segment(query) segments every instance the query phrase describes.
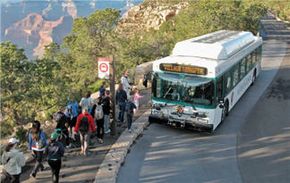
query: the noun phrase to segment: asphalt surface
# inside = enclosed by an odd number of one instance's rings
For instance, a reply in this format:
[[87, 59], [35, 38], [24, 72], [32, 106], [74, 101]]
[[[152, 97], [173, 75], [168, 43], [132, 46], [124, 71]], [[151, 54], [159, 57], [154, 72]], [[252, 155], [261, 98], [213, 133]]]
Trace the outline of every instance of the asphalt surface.
[[[230, 113], [226, 119], [216, 130], [214, 134], [210, 135], [203, 133], [182, 129], [177, 129], [159, 124], [152, 124], [144, 134], [131, 149], [128, 155], [124, 165], [120, 170], [117, 181], [119, 183], [136, 183], [140, 182], [161, 183], [192, 182], [197, 183], [201, 182], [222, 183], [259, 182], [286, 183], [290, 182], [290, 96], [290, 51], [288, 35], [289, 30], [279, 22], [271, 18], [264, 20], [264, 29], [263, 34], [268, 40], [264, 42], [263, 49], [262, 70], [254, 85], [250, 87]], [[282, 39], [278, 39], [279, 35], [283, 35]]]

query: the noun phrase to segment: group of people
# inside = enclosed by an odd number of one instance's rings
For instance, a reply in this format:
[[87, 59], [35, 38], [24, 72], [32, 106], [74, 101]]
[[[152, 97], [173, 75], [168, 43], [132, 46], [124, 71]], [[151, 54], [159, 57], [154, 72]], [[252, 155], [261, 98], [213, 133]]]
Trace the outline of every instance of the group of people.
[[[28, 147], [32, 154], [32, 155], [36, 161], [35, 165], [30, 175], [30, 176], [35, 177], [39, 170], [44, 171], [44, 166], [42, 163], [45, 155], [46, 155], [48, 163], [51, 168], [52, 174], [52, 182], [57, 183], [59, 180], [59, 174], [61, 167], [61, 159], [64, 154], [64, 147], [62, 143], [58, 141], [59, 133], [53, 132], [50, 136], [49, 140], [47, 141], [45, 132], [41, 129], [41, 125], [39, 121], [34, 121], [30, 130], [28, 134]], [[23, 153], [17, 147], [19, 140], [15, 138], [10, 138], [8, 143], [2, 155], [1, 161], [4, 166], [2, 171], [1, 178], [1, 182], [6, 183], [20, 183], [20, 176], [22, 172], [22, 168], [25, 164], [25, 158]]]
[[[42, 163], [45, 157], [46, 157], [52, 173], [52, 182], [58, 182], [61, 165], [61, 160], [64, 154], [65, 148], [70, 148], [72, 143], [78, 140], [77, 137], [79, 138], [81, 149], [80, 154], [87, 155], [88, 151], [88, 147], [91, 137], [92, 139], [95, 134], [98, 142], [102, 144], [104, 141], [104, 134], [110, 133], [110, 120], [112, 105], [110, 91], [106, 89], [106, 84], [104, 81], [99, 90], [99, 97], [96, 99], [92, 99], [90, 91], [83, 97], [79, 103], [74, 100], [70, 100], [65, 108], [62, 108], [52, 116], [55, 122], [56, 120], [56, 125], [55, 129], [51, 134], [49, 139], [47, 141], [45, 132], [41, 129], [41, 125], [39, 121], [34, 121], [27, 137], [28, 141], [28, 148], [31, 152], [36, 162], [30, 176], [35, 178], [38, 172], [44, 170], [44, 167]], [[119, 111], [118, 120], [119, 124], [125, 124], [124, 119], [125, 113], [127, 118], [127, 127], [129, 132], [133, 131], [131, 130], [133, 116], [139, 106], [139, 99], [142, 98], [138, 89], [132, 89], [128, 79], [128, 71], [125, 71], [116, 93], [116, 104], [118, 105]], [[19, 141], [13, 137], [9, 142], [2, 156], [2, 164], [4, 164], [4, 174], [6, 175], [1, 177], [1, 182], [19, 182], [19, 178], [21, 173], [21, 167], [23, 167], [25, 163], [24, 154], [16, 148]]]

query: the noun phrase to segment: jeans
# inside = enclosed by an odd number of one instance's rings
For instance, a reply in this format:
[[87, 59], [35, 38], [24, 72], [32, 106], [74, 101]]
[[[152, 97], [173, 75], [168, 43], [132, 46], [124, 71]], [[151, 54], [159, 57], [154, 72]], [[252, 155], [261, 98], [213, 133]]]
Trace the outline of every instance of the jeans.
[[104, 133], [104, 117], [103, 119], [97, 120], [96, 119], [97, 127], [97, 138], [102, 139], [103, 139]]
[[110, 115], [108, 114], [109, 115], [104, 114], [104, 130], [106, 133], [109, 129], [110, 119]]
[[16, 175], [11, 175], [12, 178], [11, 183], [20, 183], [20, 174]]
[[40, 169], [44, 169], [44, 167], [42, 163], [43, 155], [43, 151], [33, 151], [35, 155], [36, 162], [34, 167], [32, 171], [32, 173], [36, 175], [39, 170]]
[[61, 160], [48, 160], [48, 163], [51, 168], [52, 174], [52, 182], [54, 183], [58, 183], [59, 181], [59, 175], [61, 167]]
[[118, 120], [123, 123], [124, 122], [124, 118], [126, 103], [124, 102], [120, 103], [119, 104], [119, 113]]
[[127, 116], [128, 129], [130, 130], [132, 125], [132, 122], [133, 114], [128, 113]]

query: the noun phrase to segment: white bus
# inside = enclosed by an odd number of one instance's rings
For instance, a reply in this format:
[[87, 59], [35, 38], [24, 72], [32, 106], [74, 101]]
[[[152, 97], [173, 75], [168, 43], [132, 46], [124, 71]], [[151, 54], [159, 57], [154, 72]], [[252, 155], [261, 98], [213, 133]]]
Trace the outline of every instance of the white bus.
[[205, 130], [214, 131], [217, 127], [225, 118], [233, 107], [235, 105], [251, 84], [253, 84], [260, 71], [261, 66], [262, 38], [255, 36], [250, 32], [222, 30], [187, 40], [178, 42], [173, 49], [172, 55], [153, 62], [152, 97], [152, 107], [148, 122], [153, 122], [157, 120], [165, 121], [169, 124], [174, 126], [185, 127], [190, 126]]

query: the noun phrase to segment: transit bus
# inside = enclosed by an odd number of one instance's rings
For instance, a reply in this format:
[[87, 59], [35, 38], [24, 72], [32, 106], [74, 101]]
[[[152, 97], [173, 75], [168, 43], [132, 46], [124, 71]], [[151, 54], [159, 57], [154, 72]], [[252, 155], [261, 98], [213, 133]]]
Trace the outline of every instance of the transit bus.
[[241, 31], [237, 31], [222, 30], [211, 33], [191, 39], [179, 42], [175, 46], [170, 56], [154, 61], [152, 68], [152, 104], [151, 113], [149, 117], [149, 122], [154, 122], [158, 120], [162, 120], [171, 125], [181, 127], [192, 127], [212, 132], [216, 129], [218, 125], [222, 122], [249, 87], [253, 84], [261, 69], [262, 37], [254, 36], [251, 32]]

